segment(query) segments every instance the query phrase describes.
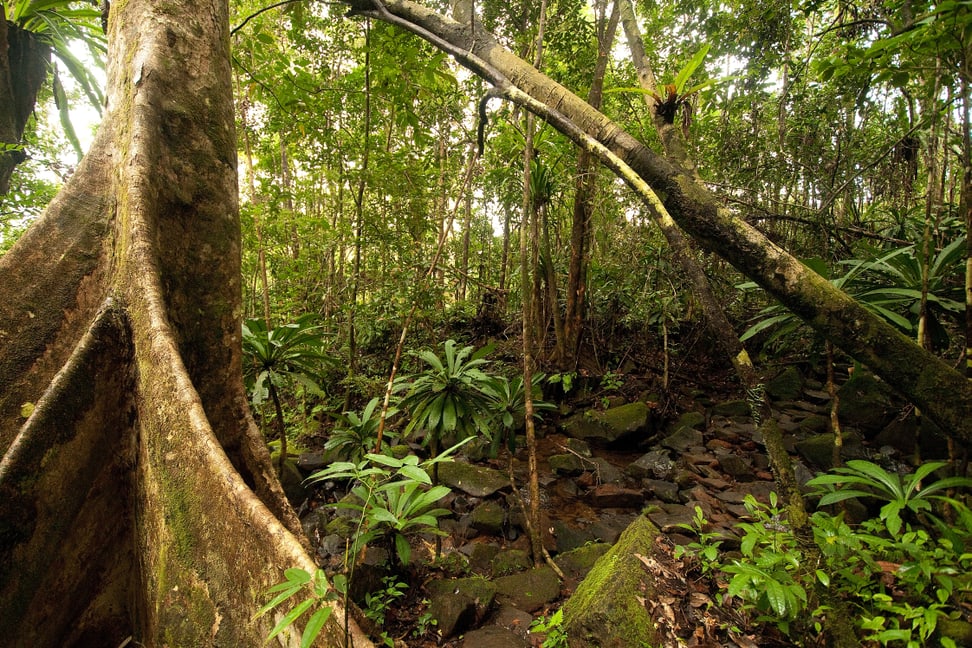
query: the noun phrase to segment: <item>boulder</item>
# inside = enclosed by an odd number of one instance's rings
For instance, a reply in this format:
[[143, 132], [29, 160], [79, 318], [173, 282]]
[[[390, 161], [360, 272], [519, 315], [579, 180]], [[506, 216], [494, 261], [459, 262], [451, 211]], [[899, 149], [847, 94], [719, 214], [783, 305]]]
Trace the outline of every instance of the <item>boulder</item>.
[[511, 575], [531, 568], [533, 564], [528, 553], [517, 548], [498, 552], [491, 561], [491, 572], [494, 577], [499, 577]]
[[558, 577], [550, 567], [542, 566], [519, 573], [494, 579], [498, 600], [503, 603], [507, 603], [519, 609], [529, 612], [533, 612], [558, 599], [560, 595], [560, 582]]
[[601, 444], [614, 444], [624, 442], [647, 432], [650, 410], [644, 402], [635, 402], [601, 411], [590, 410], [570, 417], [563, 425], [563, 430], [566, 435], [573, 438]]
[[661, 445], [678, 453], [686, 453], [690, 448], [702, 446], [703, 442], [703, 435], [701, 431], [684, 425], [661, 441]]
[[589, 497], [592, 505], [601, 508], [640, 508], [644, 503], [644, 493], [640, 490], [625, 488], [612, 483], [606, 483], [598, 486], [593, 490]]
[[669, 433], [674, 432], [682, 428], [703, 429], [705, 425], [705, 417], [704, 413], [696, 411], [687, 411], [678, 416], [680, 417], [666, 427]]
[[564, 454], [551, 455], [548, 459], [548, 464], [555, 475], [578, 475], [594, 468], [594, 464], [592, 460], [584, 458], [574, 454], [568, 453]]
[[635, 478], [647, 478], [665, 480], [670, 479], [674, 476], [675, 468], [675, 463], [670, 457], [667, 451], [658, 449], [648, 452], [628, 466], [625, 471], [629, 475]]
[[586, 576], [595, 565], [597, 560], [611, 548], [609, 544], [597, 542], [591, 542], [573, 550], [562, 553], [555, 557], [554, 561], [568, 579], [579, 580]]
[[489, 625], [467, 633], [463, 638], [462, 648], [530, 648], [531, 642], [523, 636], [505, 628], [495, 625]]
[[429, 612], [436, 621], [438, 630], [443, 639], [462, 633], [478, 624], [488, 614], [496, 593], [496, 588], [491, 582], [479, 577], [437, 580], [429, 582], [426, 587], [430, 595]]
[[766, 394], [774, 400], [795, 400], [801, 396], [804, 385], [804, 377], [798, 368], [794, 366], [788, 366], [773, 378], [765, 382], [764, 386]]
[[893, 404], [891, 388], [884, 382], [864, 371], [858, 371], [838, 390], [839, 402], [838, 414], [842, 425], [855, 427], [867, 436], [880, 432], [896, 415], [897, 409]]
[[438, 469], [439, 482], [455, 490], [459, 490], [474, 497], [486, 497], [496, 492], [510, 487], [509, 479], [504, 473], [490, 468], [482, 467], [460, 462], [451, 462], [447, 461], [439, 464]]
[[498, 536], [502, 534], [506, 513], [502, 505], [494, 501], [484, 501], [473, 509], [470, 514], [470, 526], [479, 531], [491, 535]]
[[639, 600], [652, 595], [651, 583], [638, 555], [649, 556], [653, 550], [654, 542], [660, 531], [645, 517], [640, 515], [622, 534], [615, 545], [600, 558], [563, 607], [565, 628], [572, 648], [588, 647], [625, 648], [632, 646], [660, 646], [651, 616]]
[[711, 409], [712, 415], [724, 416], [728, 418], [747, 418], [751, 416], [751, 410], [749, 402], [745, 400], [733, 400], [715, 404]]

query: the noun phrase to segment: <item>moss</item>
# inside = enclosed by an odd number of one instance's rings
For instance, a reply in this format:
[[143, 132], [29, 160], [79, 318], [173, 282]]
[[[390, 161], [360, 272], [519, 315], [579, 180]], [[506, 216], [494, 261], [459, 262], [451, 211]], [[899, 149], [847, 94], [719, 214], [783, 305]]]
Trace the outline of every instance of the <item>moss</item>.
[[646, 555], [651, 552], [658, 529], [643, 515], [634, 521], [623, 533], [616, 544], [596, 562], [593, 568], [564, 606], [564, 624], [572, 645], [615, 647], [659, 645], [651, 616], [639, 599], [650, 595], [651, 586], [646, 582], [644, 569], [636, 554]]

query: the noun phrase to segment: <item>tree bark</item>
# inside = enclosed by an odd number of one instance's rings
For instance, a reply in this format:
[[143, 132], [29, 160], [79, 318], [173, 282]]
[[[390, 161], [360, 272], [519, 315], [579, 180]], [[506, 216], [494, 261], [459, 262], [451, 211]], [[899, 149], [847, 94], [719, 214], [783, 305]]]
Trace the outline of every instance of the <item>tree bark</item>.
[[[574, 202], [573, 206], [568, 274], [566, 293], [566, 312], [564, 318], [564, 340], [560, 345], [565, 353], [558, 358], [563, 370], [573, 370], [577, 367], [583, 323], [587, 286], [587, 265], [589, 249], [589, 231], [597, 185], [597, 165], [591, 153], [582, 149], [578, 155]], [[602, 3], [598, 28], [598, 55], [587, 100], [593, 108], [600, 110], [603, 97], [603, 83], [610, 51], [614, 43], [619, 17], [619, 3], [614, 2], [609, 15]]]
[[33, 111], [38, 91], [46, 79], [51, 53], [48, 46], [38, 41], [35, 35], [7, 21], [4, 10], [0, 6], [0, 197], [7, 193], [11, 176], [16, 165], [25, 160], [27, 155], [19, 148], [27, 121]]
[[[132, 0], [113, 7], [109, 54], [108, 113], [88, 156], [45, 213], [0, 261], [0, 604], [0, 625], [14, 646], [118, 645], [130, 638], [138, 645], [225, 646], [259, 645], [275, 622], [272, 617], [253, 618], [267, 587], [281, 580], [285, 567], [317, 568], [299, 540], [300, 526], [273, 473], [267, 448], [249, 413], [241, 377], [241, 277], [235, 141], [226, 3], [205, 2]], [[323, 635], [328, 645], [344, 645], [343, 613], [337, 613]], [[354, 626], [355, 645], [370, 645]]]
[[655, 153], [574, 94], [500, 46], [487, 32], [458, 24], [408, 0], [390, 0], [377, 7], [361, 0], [348, 3], [359, 13], [399, 24], [446, 50], [468, 68], [495, 84], [514, 86], [543, 105], [548, 115], [557, 117], [555, 126], [580, 144], [585, 133], [629, 167], [657, 193], [665, 197], [665, 206], [681, 227], [702, 245], [720, 255], [840, 348], [863, 363], [923, 409], [936, 423], [967, 441], [972, 440], [972, 389], [962, 374], [917, 345], [736, 216], [688, 172]]

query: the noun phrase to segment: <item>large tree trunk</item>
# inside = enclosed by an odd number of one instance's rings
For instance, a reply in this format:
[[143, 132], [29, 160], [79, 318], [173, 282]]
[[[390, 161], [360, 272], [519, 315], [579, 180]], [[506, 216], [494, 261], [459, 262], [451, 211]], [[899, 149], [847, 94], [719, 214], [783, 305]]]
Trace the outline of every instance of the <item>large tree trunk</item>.
[[[285, 567], [316, 568], [297, 537], [301, 529], [271, 469], [268, 452], [248, 412], [241, 380], [240, 234], [237, 207], [236, 151], [225, 2], [131, 0], [111, 8], [108, 114], [89, 155], [40, 220], [0, 262], [0, 556], [0, 626], [14, 646], [119, 645], [129, 637], [144, 646], [251, 646], [261, 644], [275, 619], [253, 617], [268, 586], [281, 580]], [[344, 645], [340, 613], [324, 632], [328, 645]], [[352, 627], [358, 647], [369, 643]]]
[[46, 79], [51, 53], [48, 46], [38, 41], [35, 35], [7, 22], [3, 9], [0, 5], [0, 197], [7, 193], [11, 176], [16, 165], [27, 158], [19, 147], [27, 121], [34, 108], [37, 93]]
[[388, 0], [376, 8], [367, 0], [350, 1], [356, 12], [399, 24], [449, 52], [477, 74], [500, 86], [517, 88], [540, 103], [553, 125], [582, 145], [584, 133], [600, 143], [602, 162], [612, 155], [642, 178], [656, 193], [665, 197], [665, 206], [679, 225], [702, 245], [723, 257], [845, 352], [865, 364], [921, 408], [942, 427], [966, 441], [972, 440], [972, 388], [962, 374], [914, 343], [775, 244], [730, 211], [688, 172], [652, 151], [578, 97], [502, 47], [487, 32], [462, 25], [407, 0]]

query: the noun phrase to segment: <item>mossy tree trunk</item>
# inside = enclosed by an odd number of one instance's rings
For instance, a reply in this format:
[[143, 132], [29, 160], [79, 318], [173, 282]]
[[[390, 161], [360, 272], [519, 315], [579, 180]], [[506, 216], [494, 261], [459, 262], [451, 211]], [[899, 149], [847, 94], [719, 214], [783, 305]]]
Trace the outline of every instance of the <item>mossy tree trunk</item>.
[[906, 337], [787, 253], [727, 208], [691, 173], [651, 150], [584, 101], [498, 44], [488, 33], [476, 26], [461, 25], [409, 0], [387, 0], [376, 8], [367, 0], [349, 0], [354, 11], [391, 22], [412, 31], [453, 55], [463, 64], [493, 84], [517, 88], [545, 108], [546, 115], [556, 117], [554, 126], [582, 145], [585, 134], [600, 143], [602, 162], [611, 153], [664, 199], [664, 206], [678, 224], [700, 244], [721, 256], [845, 352], [866, 365], [911, 400], [942, 427], [965, 441], [972, 441], [972, 387], [962, 374]]
[[[145, 646], [259, 646], [275, 619], [254, 617], [266, 590], [289, 567], [316, 568], [298, 538], [300, 527], [271, 468], [268, 451], [249, 414], [241, 377], [241, 282], [235, 134], [230, 79], [227, 8], [222, 0], [207, 2], [133, 0], [112, 4], [107, 117], [86, 159], [43, 216], [0, 262], [0, 575], [0, 626], [15, 646], [121, 645], [128, 637]], [[340, 612], [325, 632], [327, 645], [345, 645]], [[370, 645], [353, 627], [357, 646]]]

